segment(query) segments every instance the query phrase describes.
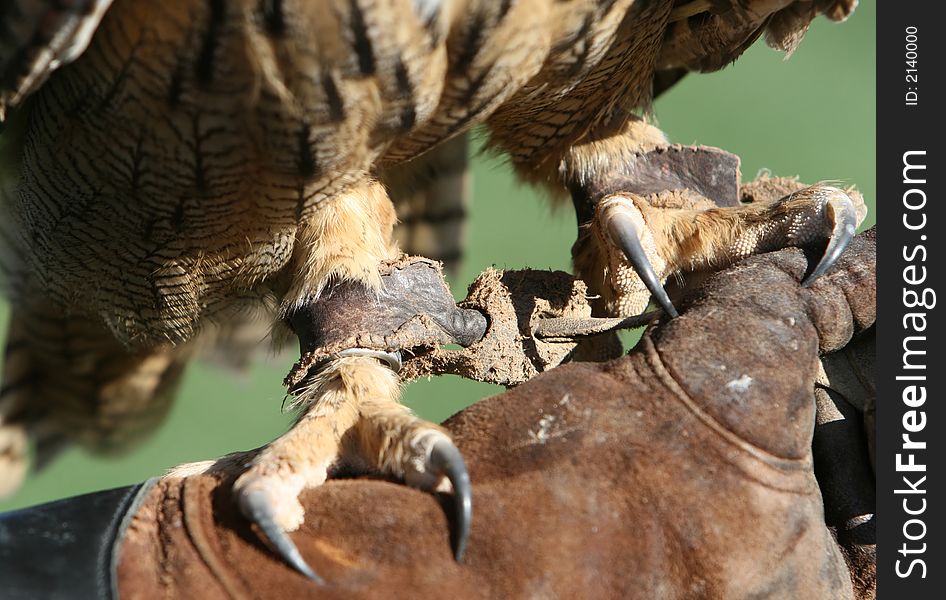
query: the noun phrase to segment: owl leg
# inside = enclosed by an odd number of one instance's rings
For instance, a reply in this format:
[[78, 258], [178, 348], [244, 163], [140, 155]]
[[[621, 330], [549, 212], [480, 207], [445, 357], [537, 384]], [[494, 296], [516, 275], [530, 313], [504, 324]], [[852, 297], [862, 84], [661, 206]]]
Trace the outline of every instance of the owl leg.
[[[738, 156], [710, 147], [672, 145], [658, 129], [641, 118], [617, 113], [611, 121], [602, 123], [579, 143], [568, 148], [560, 158], [539, 161], [543, 165], [556, 165], [555, 171], [540, 170], [530, 175], [562, 186], [570, 192], [579, 225], [579, 236], [573, 248], [574, 267], [593, 293], [601, 296], [594, 309], [623, 317], [644, 311], [651, 296], [671, 318], [677, 312], [663, 286], [667, 278], [722, 268], [746, 256], [790, 246], [823, 249], [824, 255], [805, 280], [806, 285], [829, 270], [843, 251], [866, 212], [862, 198], [827, 185], [804, 187], [791, 180], [764, 178], [741, 187]], [[758, 192], [751, 203], [743, 203], [749, 188]]]
[[814, 185], [788, 195], [774, 202], [701, 210], [657, 208], [650, 205], [638, 194], [617, 192], [604, 196], [597, 204], [590, 226], [597, 248], [605, 264], [604, 293], [608, 311], [620, 315], [636, 314], [645, 310], [651, 295], [669, 316], [676, 316], [676, 312], [662, 284], [669, 276], [719, 269], [748, 256], [785, 247], [824, 247], [823, 255], [802, 283], [808, 285], [831, 268], [852, 238], [866, 212], [861, 201], [841, 190], [827, 185]]
[[298, 499], [303, 490], [321, 485], [336, 472], [370, 472], [394, 477], [421, 489], [431, 491], [448, 482], [456, 497], [453, 555], [460, 560], [469, 530], [471, 507], [470, 483], [462, 457], [443, 428], [418, 418], [397, 401], [399, 384], [398, 376], [389, 368], [374, 358], [352, 356], [334, 360], [321, 371], [310, 393], [315, 398], [290, 431], [265, 447], [249, 461], [245, 472], [236, 479], [233, 490], [241, 512], [257, 526], [276, 552], [293, 567], [316, 582], [323, 582], [287, 535], [304, 523], [304, 510]]
[[391, 238], [395, 219], [393, 207], [382, 186], [374, 182], [355, 187], [317, 207], [311, 215], [302, 215], [283, 296], [283, 319], [299, 338], [303, 356], [286, 382], [302, 414], [290, 431], [257, 452], [223, 459], [213, 464], [177, 469], [169, 476], [187, 476], [194, 468], [239, 473], [232, 488], [241, 513], [257, 525], [270, 544], [290, 565], [316, 582], [322, 581], [287, 535], [304, 523], [305, 513], [297, 497], [306, 489], [321, 486], [333, 473], [373, 473], [389, 476], [429, 491], [448, 481], [456, 497], [454, 553], [457, 558], [462, 554], [470, 523], [470, 485], [463, 459], [444, 428], [417, 418], [399, 402], [398, 350], [449, 343], [471, 343], [485, 332], [485, 318], [475, 312], [458, 310], [436, 262], [401, 257]]

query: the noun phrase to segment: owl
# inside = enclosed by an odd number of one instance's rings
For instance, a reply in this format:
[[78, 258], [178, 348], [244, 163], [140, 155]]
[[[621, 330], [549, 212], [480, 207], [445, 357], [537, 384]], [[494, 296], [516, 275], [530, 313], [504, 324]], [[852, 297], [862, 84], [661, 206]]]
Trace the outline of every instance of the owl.
[[[41, 464], [67, 442], [102, 451], [119, 450], [157, 426], [169, 407], [182, 372], [206, 335], [221, 337], [259, 319], [298, 337], [305, 356], [324, 346], [327, 334], [364, 319], [390, 325], [392, 334], [404, 322], [390, 315], [429, 318], [452, 340], [474, 344], [487, 325], [483, 316], [430, 300], [433, 287], [411, 284], [406, 252], [454, 262], [460, 249], [467, 132], [482, 126], [492, 150], [506, 157], [522, 180], [546, 188], [551, 198], [571, 198], [581, 227], [573, 251], [576, 272], [587, 284], [600, 315], [640, 314], [652, 298], [669, 319], [677, 315], [663, 283], [674, 274], [722, 266], [747, 255], [791, 245], [825, 248], [809, 281], [830, 268], [863, 217], [863, 206], [850, 192], [818, 185], [771, 203], [721, 207], [653, 202], [657, 191], [712, 188], [714, 172], [702, 153], [674, 147], [646, 117], [653, 98], [690, 71], [714, 71], [733, 61], [761, 35], [772, 47], [791, 52], [816, 16], [843, 21], [856, 0], [70, 0], [12, 0], [0, 6], [0, 111], [5, 182], [0, 206], [0, 266], [13, 311], [0, 392], [0, 492], [14, 489], [26, 472], [29, 438]], [[454, 553], [461, 556], [471, 516], [470, 482], [461, 455], [443, 428], [418, 418], [398, 402], [400, 348], [372, 348], [370, 340], [306, 363], [291, 391], [301, 414], [290, 432], [256, 451], [180, 468], [171, 477], [213, 468], [234, 473], [233, 498], [288, 562], [317, 581], [287, 536], [305, 520], [297, 495], [341, 469], [358, 468], [390, 476], [424, 489], [452, 488], [458, 506]]]

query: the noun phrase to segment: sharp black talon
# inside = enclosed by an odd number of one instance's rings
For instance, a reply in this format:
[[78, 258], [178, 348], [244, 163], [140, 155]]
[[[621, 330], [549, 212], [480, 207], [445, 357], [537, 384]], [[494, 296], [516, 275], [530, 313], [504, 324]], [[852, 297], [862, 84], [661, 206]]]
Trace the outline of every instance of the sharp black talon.
[[831, 236], [824, 254], [815, 268], [802, 282], [802, 287], [808, 287], [833, 266], [855, 235], [857, 223], [856, 211], [853, 203], [847, 195], [839, 191], [830, 195], [825, 208], [834, 212], [834, 224]]
[[452, 548], [456, 562], [461, 562], [469, 536], [472, 516], [472, 499], [470, 479], [465, 463], [458, 449], [450, 442], [446, 440], [439, 440], [433, 445], [428, 460], [428, 466], [432, 472], [445, 476], [451, 482], [454, 492], [454, 514], [455, 528], [451, 537]]
[[270, 502], [264, 493], [260, 491], [250, 491], [241, 495], [239, 499], [240, 508], [245, 517], [258, 525], [263, 534], [264, 539], [279, 556], [293, 568], [317, 584], [324, 585], [325, 581], [313, 571], [303, 558], [300, 552], [284, 530], [276, 524]]
[[671, 318], [676, 318], [678, 314], [661, 283], [643, 249], [638, 234], [638, 228], [629, 216], [616, 211], [610, 217], [608, 225], [609, 233], [614, 241], [622, 250], [627, 259], [665, 313]]

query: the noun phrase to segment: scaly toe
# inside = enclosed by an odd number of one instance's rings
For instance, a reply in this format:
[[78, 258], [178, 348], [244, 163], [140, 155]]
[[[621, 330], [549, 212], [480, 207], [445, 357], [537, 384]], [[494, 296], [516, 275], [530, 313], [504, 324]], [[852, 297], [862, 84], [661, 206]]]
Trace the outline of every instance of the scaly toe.
[[[666, 266], [657, 254], [652, 234], [648, 229], [641, 212], [635, 205], [632, 194], [616, 194], [602, 200], [597, 208], [593, 224], [604, 250], [610, 256], [611, 270], [610, 277], [615, 297], [615, 313], [624, 316], [640, 313], [647, 304], [646, 297], [641, 298], [643, 290], [636, 290], [634, 279], [624, 265], [629, 264], [636, 276], [657, 303], [670, 318], [676, 318], [678, 314], [662, 284], [662, 278], [655, 269], [654, 262], [660, 262], [659, 268], [662, 272]], [[615, 250], [621, 253], [615, 257]]]

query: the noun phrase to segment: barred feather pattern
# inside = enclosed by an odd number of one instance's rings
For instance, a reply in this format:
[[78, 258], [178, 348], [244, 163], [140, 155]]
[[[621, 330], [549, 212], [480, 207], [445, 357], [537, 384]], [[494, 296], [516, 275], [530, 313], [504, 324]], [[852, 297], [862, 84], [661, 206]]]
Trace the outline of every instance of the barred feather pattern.
[[389, 194], [397, 209], [398, 221], [394, 234], [397, 244], [406, 254], [423, 256], [443, 262], [446, 271], [456, 273], [463, 257], [466, 238], [466, 221], [471, 202], [471, 186], [468, 156], [468, 135], [461, 134], [417, 158], [402, 164], [386, 173], [383, 178]]
[[[465, 210], [460, 151], [465, 131], [486, 124], [493, 148], [507, 153], [521, 175], [561, 189], [630, 149], [627, 138], [601, 136], [601, 130], [623, 132], [635, 109], [648, 107], [655, 70], [679, 66], [698, 69], [700, 55], [737, 56], [747, 38], [742, 29], [715, 28], [713, 38], [673, 33], [672, 16], [688, 4], [677, 1], [583, 0], [136, 0], [58, 2], [14, 0], [2, 9], [19, 11], [18, 31], [0, 30], [0, 106], [8, 111], [8, 128], [22, 133], [14, 188], [4, 196], [0, 236], [10, 248], [4, 256], [14, 317], [0, 396], [0, 460], [22, 455], [22, 430], [47, 428], [94, 447], [117, 447], [155, 426], [199, 332], [263, 306], [273, 315], [321, 289], [331, 277], [348, 277], [372, 286], [378, 260], [395, 253], [393, 198], [403, 221], [398, 238], [405, 247], [450, 260], [458, 253], [453, 219]], [[45, 17], [62, 19], [62, 41], [39, 46], [26, 33]], [[728, 16], [728, 0], [694, 0], [714, 23]], [[731, 0], [740, 9], [781, 10], [788, 0]], [[789, 40], [811, 12], [802, 10], [797, 18], [781, 20], [777, 39]], [[435, 165], [448, 166], [423, 186], [405, 186], [417, 173]], [[849, 1], [815, 3], [816, 10], [839, 16]], [[421, 226], [441, 218], [450, 225], [427, 235]]]

